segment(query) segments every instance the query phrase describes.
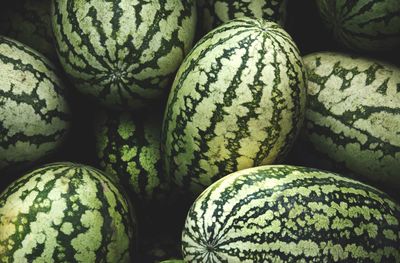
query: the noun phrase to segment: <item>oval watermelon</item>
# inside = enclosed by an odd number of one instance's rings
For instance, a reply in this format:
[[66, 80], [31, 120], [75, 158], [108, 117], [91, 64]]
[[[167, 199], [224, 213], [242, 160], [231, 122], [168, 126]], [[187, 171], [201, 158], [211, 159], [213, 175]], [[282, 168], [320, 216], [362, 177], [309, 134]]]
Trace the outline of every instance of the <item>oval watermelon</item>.
[[400, 126], [400, 68], [375, 60], [338, 53], [326, 52], [321, 52], [308, 55], [304, 57], [304, 62], [308, 71], [308, 95], [309, 101], [306, 112], [304, 137], [317, 151], [326, 156], [335, 163], [337, 167], [342, 167], [358, 175], [362, 178], [388, 185], [400, 189], [400, 138], [399, 134]]
[[302, 60], [296, 46], [288, 34], [277, 23], [249, 18], [240, 18], [231, 21], [210, 32], [200, 40], [184, 61], [177, 74], [170, 93], [164, 118], [162, 137], [163, 162], [168, 176], [173, 178], [174, 182], [183, 189], [189, 189], [197, 194], [220, 177], [234, 171], [262, 164], [269, 164], [283, 159], [291, 147], [302, 123], [305, 108], [306, 90], [306, 81]]
[[252, 168], [233, 173], [219, 180], [204, 191], [195, 202], [188, 213], [182, 236], [182, 248], [185, 262], [234, 263], [255, 262], [400, 262], [400, 205], [391, 200], [386, 194], [374, 188], [359, 182], [331, 173], [309, 168], [279, 165]]

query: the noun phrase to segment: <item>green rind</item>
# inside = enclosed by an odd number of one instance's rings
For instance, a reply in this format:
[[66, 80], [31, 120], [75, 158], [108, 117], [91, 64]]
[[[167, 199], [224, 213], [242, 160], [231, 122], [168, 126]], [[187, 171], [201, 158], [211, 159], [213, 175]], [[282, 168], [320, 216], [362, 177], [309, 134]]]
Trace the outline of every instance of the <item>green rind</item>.
[[268, 0], [246, 1], [242, 0], [238, 1], [216, 0], [202, 0], [198, 2], [198, 9], [202, 19], [201, 20], [203, 32], [206, 33], [226, 22], [233, 19], [243, 17], [250, 17], [268, 20], [276, 22], [281, 25], [284, 26], [286, 19], [286, 12], [287, 0]]
[[132, 253], [133, 223], [128, 202], [116, 186], [99, 171], [90, 167], [68, 163], [56, 163], [38, 169], [26, 175], [7, 188], [0, 196], [0, 262], [131, 262]]
[[288, 34], [276, 23], [248, 18], [239, 18], [231, 21], [210, 32], [200, 40], [185, 59], [178, 72], [170, 93], [164, 118], [162, 137], [162, 150], [164, 167], [168, 176], [183, 189], [198, 193], [220, 177], [234, 171], [262, 164], [269, 164], [283, 159], [295, 139], [303, 120], [306, 99], [305, 76], [302, 61], [296, 46]]
[[100, 167], [116, 181], [123, 185], [134, 195], [143, 201], [148, 201], [163, 197], [166, 193], [168, 186], [166, 179], [163, 175], [161, 167], [160, 146], [160, 140], [162, 119], [160, 114], [153, 113], [145, 116], [139, 116], [138, 114], [124, 113], [102, 112], [95, 123], [97, 155], [100, 161]]
[[135, 0], [123, 0], [111, 1], [97, 0], [85, 1], [63, 0], [54, 0], [52, 10], [52, 24], [59, 58], [67, 74], [72, 77], [78, 90], [95, 98], [100, 102], [110, 107], [117, 108], [137, 108], [161, 97], [168, 86], [169, 82], [185, 55], [190, 49], [193, 41], [196, 21], [196, 6], [194, 0], [163, 0], [146, 2]]
[[400, 5], [398, 0], [364, 0], [352, 1], [340, 0], [336, 1], [326, 0], [316, 0], [320, 14], [326, 25], [333, 30], [334, 37], [343, 45], [355, 50], [370, 51], [380, 51], [397, 50], [400, 46]]
[[309, 101], [306, 113], [304, 136], [316, 150], [326, 155], [333, 161], [365, 179], [381, 183], [400, 189], [400, 138], [399, 134], [400, 126], [400, 68], [381, 62], [365, 58], [351, 56], [339, 53], [322, 52], [308, 55], [303, 59], [309, 73], [308, 82], [308, 95]]
[[16, 41], [0, 36], [0, 169], [10, 169], [29, 164], [43, 157], [47, 156], [57, 149], [63, 141], [69, 127], [70, 113], [65, 98], [65, 87], [56, 74], [54, 67], [43, 56], [24, 45]]
[[356, 181], [331, 173], [309, 168], [278, 165], [280, 166], [265, 166], [248, 169], [233, 173], [216, 182], [200, 195], [193, 205], [188, 214], [182, 236], [182, 248], [185, 262], [219, 263], [286, 262], [400, 262], [400, 206], [392, 201], [386, 194], [374, 188]]
[[5, 4], [7, 4], [0, 10], [0, 34], [19, 41], [38, 51], [55, 63], [57, 60], [57, 55], [53, 41], [50, 12], [51, 0], [16, 0]]

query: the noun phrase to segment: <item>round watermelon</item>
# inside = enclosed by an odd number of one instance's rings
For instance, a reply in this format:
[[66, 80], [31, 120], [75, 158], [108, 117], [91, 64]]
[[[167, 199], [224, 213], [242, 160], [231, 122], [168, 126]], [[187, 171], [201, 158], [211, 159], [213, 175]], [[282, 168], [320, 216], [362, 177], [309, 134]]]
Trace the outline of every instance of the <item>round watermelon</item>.
[[162, 120], [161, 114], [156, 112], [144, 115], [143, 114], [112, 112], [102, 111], [97, 117], [95, 125], [97, 155], [99, 160], [100, 168], [110, 175], [111, 178], [125, 187], [129, 193], [143, 202], [154, 201], [165, 197], [168, 184], [161, 168], [160, 145], [160, 140]]
[[232, 19], [243, 17], [250, 17], [274, 21], [283, 26], [285, 24], [287, 0], [260, 0], [256, 1], [242, 0], [237, 1], [221, 0], [198, 0], [198, 9], [199, 15], [202, 19], [199, 21], [202, 25], [203, 31], [206, 33], [220, 25]]
[[66, 100], [66, 90], [52, 64], [40, 54], [23, 44], [5, 37], [0, 36], [0, 169], [14, 170], [30, 164], [53, 153], [62, 143], [69, 129], [70, 113]]
[[108, 107], [129, 109], [142, 107], [161, 98], [171, 79], [182, 60], [191, 47], [195, 32], [196, 18], [196, 8], [194, 0], [159, 0], [149, 1], [127, 0], [113, 1], [99, 0], [87, 1], [65, 0], [53, 0], [52, 15], [52, 24], [59, 58], [66, 73], [70, 76], [78, 90], [89, 95]]
[[0, 11], [0, 34], [17, 40], [31, 47], [44, 55], [52, 61], [57, 61], [57, 53], [54, 44], [51, 26], [51, 18], [50, 14], [51, 4], [51, 0], [17, 0], [13, 1], [9, 1]]
[[19, 179], [7, 188], [0, 196], [0, 262], [103, 262], [118, 263], [122, 262], [131, 263], [132, 249], [135, 227], [131, 208], [123, 193], [101, 172], [91, 167], [70, 163], [54, 163], [33, 171]]
[[316, 0], [317, 5], [321, 16], [327, 27], [331, 29], [337, 41], [347, 47], [357, 51], [380, 51], [380, 52], [392, 50], [394, 51], [400, 49], [400, 5], [398, 0], [357, 0], [351, 1], [341, 0], [337, 1], [325, 0]]

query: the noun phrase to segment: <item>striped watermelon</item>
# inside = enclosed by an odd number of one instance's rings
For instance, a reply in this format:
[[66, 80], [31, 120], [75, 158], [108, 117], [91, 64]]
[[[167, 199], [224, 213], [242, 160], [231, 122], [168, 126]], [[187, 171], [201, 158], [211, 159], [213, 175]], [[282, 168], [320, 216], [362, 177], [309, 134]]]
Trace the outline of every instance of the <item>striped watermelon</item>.
[[236, 263], [269, 262], [400, 262], [400, 205], [396, 204], [384, 193], [374, 188], [356, 181], [332, 173], [310, 168], [278, 165], [280, 166], [263, 166], [244, 170], [231, 174], [216, 182], [200, 195], [188, 213], [182, 236], [182, 247], [185, 262], [217, 263], [222, 262]]
[[0, 169], [13, 169], [20, 168], [48, 155], [55, 151], [63, 141], [69, 126], [70, 112], [65, 100], [65, 90], [52, 65], [43, 56], [19, 42], [0, 36]]
[[149, 1], [127, 0], [110, 1], [102, 0], [85, 1], [65, 0], [53, 0], [52, 17], [52, 24], [60, 61], [64, 69], [73, 80], [78, 90], [93, 97], [107, 106], [115, 108], [138, 108], [162, 96], [165, 88], [191, 46], [195, 32], [196, 16], [195, 0], [167, 0]]
[[55, 163], [36, 170], [19, 179], [5, 190], [0, 196], [0, 262], [122, 262], [130, 262], [134, 231], [134, 223], [128, 202], [117, 187], [99, 171], [90, 167], [69, 163]]
[[236, 18], [245, 17], [250, 17], [274, 21], [281, 25], [285, 25], [287, 0], [242, 0], [238, 1], [218, 0], [200, 0], [198, 3], [198, 8], [201, 19], [200, 20], [202, 24], [203, 30], [206, 33], [215, 28], [223, 23]]
[[53, 61], [57, 61], [57, 56], [55, 48], [53, 44], [53, 37], [52, 35], [50, 14], [51, 0], [16, 0], [9, 3], [7, 7], [0, 10], [0, 34], [1, 34], [19, 41], [29, 46], [38, 51]]
[[262, 164], [269, 164], [283, 159], [290, 148], [302, 123], [305, 106], [305, 75], [301, 58], [296, 46], [288, 34], [277, 23], [249, 18], [239, 18], [226, 23], [208, 34], [200, 40], [184, 61], [177, 74], [169, 97], [163, 123], [162, 140], [163, 160], [167, 174], [183, 189], [189, 189], [197, 194], [220, 177], [234, 171]]
[[395, 50], [400, 48], [400, 5], [398, 0], [355, 0], [351, 1], [341, 0], [337, 1], [327, 0], [316, 0], [320, 14], [325, 23], [333, 32], [335, 38], [343, 45], [355, 50], [372, 51], [386, 51], [390, 49]]
[[309, 73], [308, 84], [308, 92], [309, 104], [306, 111], [305, 137], [317, 151], [323, 154], [336, 163], [338, 167], [342, 166], [365, 179], [382, 183], [400, 189], [400, 138], [399, 134], [400, 126], [400, 68], [391, 65], [365, 58], [351, 56], [339, 53], [324, 52], [307, 55], [303, 60]]
[[160, 147], [160, 136], [162, 120], [160, 114], [153, 113], [145, 116], [136, 114], [112, 112], [102, 112], [96, 122], [96, 136], [97, 154], [100, 161], [100, 167], [116, 181], [125, 186], [133, 196], [134, 195], [143, 201], [149, 201], [160, 197], [166, 192], [167, 184], [161, 170]]

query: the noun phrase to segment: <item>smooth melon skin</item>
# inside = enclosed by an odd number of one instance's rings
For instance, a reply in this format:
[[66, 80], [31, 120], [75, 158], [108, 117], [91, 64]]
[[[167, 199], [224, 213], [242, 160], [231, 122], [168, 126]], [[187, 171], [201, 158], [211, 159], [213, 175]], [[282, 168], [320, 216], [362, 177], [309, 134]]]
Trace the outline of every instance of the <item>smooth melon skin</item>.
[[178, 71], [170, 92], [164, 117], [161, 143], [163, 163], [167, 174], [179, 188], [198, 194], [213, 182], [223, 176], [235, 171], [263, 164], [269, 164], [283, 160], [290, 149], [301, 127], [304, 115], [306, 98], [306, 77], [302, 59], [295, 44], [289, 35], [277, 23], [249, 18], [239, 18], [228, 22], [210, 32], [200, 40], [185, 59]]
[[60, 148], [69, 130], [71, 115], [66, 99], [66, 88], [59, 77], [53, 65], [42, 55], [25, 45], [12, 39], [0, 36], [0, 170], [14, 171], [30, 165], [43, 158], [47, 157]]
[[138, 109], [159, 101], [163, 98], [176, 71], [187, 53], [191, 49], [194, 36], [197, 18], [195, 0], [158, 0], [150, 1], [128, 0], [111, 1], [103, 0], [52, 0], [52, 25], [59, 59], [65, 71], [70, 77], [79, 91], [93, 98], [98, 102], [110, 108], [127, 110]]
[[324, 22], [333, 33], [336, 40], [345, 46], [356, 51], [380, 52], [395, 51], [400, 48], [400, 5], [398, 0], [357, 0], [353, 1], [341, 0], [336, 1], [326, 0], [316, 0], [317, 5], [321, 16]]
[[230, 174], [211, 185], [196, 200], [188, 213], [182, 235], [182, 249], [185, 262], [205, 263], [301, 262], [400, 262], [400, 205], [396, 203], [380, 190], [354, 180], [332, 173], [311, 168], [282, 165], [271, 165], [247, 169]]
[[88, 166], [70, 163], [54, 163], [33, 171], [19, 179], [7, 188], [0, 196], [0, 262], [116, 262], [131, 262], [134, 233], [135, 228], [131, 208], [124, 195], [102, 172]]
[[305, 56], [304, 60], [308, 73], [308, 102], [303, 133], [305, 141], [316, 150], [334, 162], [336, 167], [342, 167], [357, 175], [362, 179], [388, 186], [395, 189], [400, 190], [400, 138], [399, 134], [400, 126], [400, 68], [378, 61], [366, 58], [353, 56], [341, 53], [320, 52]]
[[236, 1], [222, 0], [198, 0], [198, 10], [200, 19], [199, 21], [202, 25], [203, 33], [207, 33], [218, 26], [232, 19], [243, 17], [250, 17], [268, 20], [276, 22], [281, 25], [284, 26], [286, 19], [286, 12], [287, 0], [249, 0], [251, 1], [243, 0]]

